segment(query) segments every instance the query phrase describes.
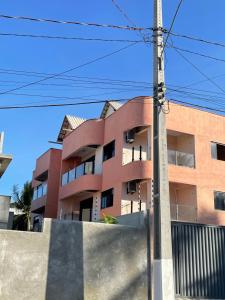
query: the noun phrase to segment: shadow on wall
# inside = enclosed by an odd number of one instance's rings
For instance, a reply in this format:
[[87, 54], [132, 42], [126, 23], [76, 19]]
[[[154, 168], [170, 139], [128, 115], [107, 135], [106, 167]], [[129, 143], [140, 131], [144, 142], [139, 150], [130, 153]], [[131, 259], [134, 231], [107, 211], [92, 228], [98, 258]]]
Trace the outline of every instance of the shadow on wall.
[[225, 299], [225, 287], [224, 283], [225, 279], [225, 227], [209, 226], [207, 225], [179, 223], [173, 222], [173, 251], [174, 273], [176, 285], [176, 294], [180, 296], [187, 297], [214, 299]]
[[147, 299], [147, 264], [146, 241], [146, 233], [143, 229], [118, 225], [114, 225], [83, 222], [61, 221], [52, 221], [52, 225], [49, 227], [50, 237], [49, 255], [46, 294], [46, 300], [98, 300], [102, 299], [107, 300], [140, 300]]

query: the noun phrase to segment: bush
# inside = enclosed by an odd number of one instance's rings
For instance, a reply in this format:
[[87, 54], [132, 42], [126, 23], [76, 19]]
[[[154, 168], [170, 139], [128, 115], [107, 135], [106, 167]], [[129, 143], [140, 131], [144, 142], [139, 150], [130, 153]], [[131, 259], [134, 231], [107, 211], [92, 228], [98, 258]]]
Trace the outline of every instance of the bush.
[[118, 222], [116, 218], [110, 215], [104, 215], [103, 213], [103, 222], [107, 224], [117, 224]]

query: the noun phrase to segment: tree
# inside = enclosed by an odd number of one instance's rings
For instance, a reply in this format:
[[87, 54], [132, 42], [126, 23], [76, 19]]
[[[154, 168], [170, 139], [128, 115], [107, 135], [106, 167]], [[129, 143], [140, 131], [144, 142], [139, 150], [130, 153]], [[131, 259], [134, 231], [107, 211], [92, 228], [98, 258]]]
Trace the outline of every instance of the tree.
[[23, 214], [15, 217], [14, 228], [21, 230], [30, 230], [31, 212], [30, 213], [31, 208], [31, 204], [33, 196], [33, 192], [32, 183], [27, 181], [24, 185], [22, 190], [20, 193], [18, 186], [16, 185], [13, 186], [13, 199], [15, 203], [16, 208], [22, 210]]

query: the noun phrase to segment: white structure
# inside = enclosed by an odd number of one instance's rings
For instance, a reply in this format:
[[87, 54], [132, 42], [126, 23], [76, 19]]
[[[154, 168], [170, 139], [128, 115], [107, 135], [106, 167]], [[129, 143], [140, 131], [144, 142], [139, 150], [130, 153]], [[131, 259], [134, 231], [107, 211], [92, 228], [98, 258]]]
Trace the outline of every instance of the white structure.
[[[11, 197], [10, 196], [6, 196], [0, 195], [0, 229], [7, 229], [8, 227], [9, 216], [10, 202]], [[3, 148], [4, 136], [4, 132], [0, 133], [0, 178], [1, 178], [6, 170], [12, 159], [12, 156], [10, 155], [3, 154]]]

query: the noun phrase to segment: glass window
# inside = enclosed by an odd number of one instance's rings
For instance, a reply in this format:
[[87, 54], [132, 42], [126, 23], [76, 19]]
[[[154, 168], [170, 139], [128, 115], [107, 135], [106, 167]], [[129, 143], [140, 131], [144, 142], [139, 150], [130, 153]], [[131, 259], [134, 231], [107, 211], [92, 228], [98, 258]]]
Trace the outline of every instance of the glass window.
[[113, 206], [113, 189], [108, 189], [110, 190], [107, 190], [103, 192], [102, 191], [101, 202], [101, 209], [102, 209]]
[[113, 141], [103, 147], [103, 161], [105, 161], [115, 156], [115, 141]]
[[62, 175], [62, 186], [67, 184], [68, 182], [68, 172]]
[[75, 180], [76, 176], [76, 169], [75, 168], [71, 170], [68, 172], [68, 183], [74, 180]]
[[80, 178], [79, 177], [84, 175], [84, 164], [79, 165], [76, 169], [76, 178]]
[[40, 184], [37, 188], [37, 197], [39, 198], [43, 196], [43, 186], [41, 185]]
[[214, 205], [215, 209], [220, 210], [225, 210], [225, 192], [221, 192], [218, 191], [214, 192]]
[[87, 174], [93, 174], [94, 172], [94, 167], [93, 169], [94, 164], [93, 161], [87, 161], [89, 162], [85, 162], [84, 169], [84, 173]]
[[37, 188], [34, 188], [33, 199], [33, 200], [37, 199]]
[[214, 159], [225, 161], [225, 145], [216, 143], [215, 142], [211, 142], [211, 157]]
[[43, 196], [47, 194], [47, 183], [43, 183]]

